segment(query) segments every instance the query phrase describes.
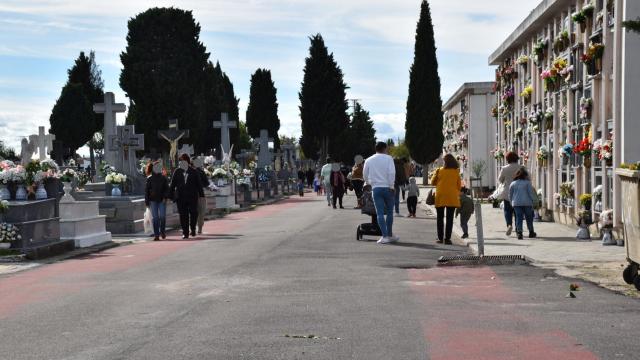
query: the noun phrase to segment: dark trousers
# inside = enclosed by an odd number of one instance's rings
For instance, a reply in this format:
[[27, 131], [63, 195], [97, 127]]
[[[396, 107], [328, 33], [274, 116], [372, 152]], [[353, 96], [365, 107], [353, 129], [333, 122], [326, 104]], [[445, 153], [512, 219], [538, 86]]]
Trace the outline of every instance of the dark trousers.
[[514, 209], [516, 219], [516, 223], [515, 225], [517, 233], [523, 233], [523, 220], [526, 220], [527, 227], [530, 233], [534, 233], [534, 227], [533, 222], [534, 212], [533, 207], [529, 206], [515, 206]]
[[468, 235], [468, 222], [471, 216], [472, 215], [461, 215], [460, 224], [461, 228], [463, 231], [463, 233]]
[[410, 196], [408, 197], [407, 198], [407, 203], [408, 211], [410, 215], [415, 215], [416, 213], [417, 207], [417, 203], [418, 199], [417, 196]]
[[503, 200], [503, 210], [506, 223], [507, 226], [512, 226], [513, 219], [514, 215], [514, 210], [509, 200]]
[[[452, 207], [436, 207], [437, 217], [437, 231], [439, 240], [450, 240], [452, 232], [454, 217], [456, 208]], [[444, 225], [445, 217], [445, 210], [446, 212], [446, 234], [445, 231], [445, 223]]]
[[342, 191], [336, 187], [333, 187], [332, 192], [332, 202], [334, 209], [336, 206], [338, 202], [339, 204], [340, 205], [338, 206], [343, 207], [342, 200], [343, 202], [343, 195], [344, 191]]
[[364, 181], [362, 180], [352, 180], [351, 183], [352, 185], [357, 198], [359, 199], [362, 197], [363, 191]]
[[177, 205], [179, 213], [181, 227], [182, 229], [183, 235], [188, 236], [190, 231], [195, 234], [198, 217], [198, 206], [197, 202], [178, 201]]

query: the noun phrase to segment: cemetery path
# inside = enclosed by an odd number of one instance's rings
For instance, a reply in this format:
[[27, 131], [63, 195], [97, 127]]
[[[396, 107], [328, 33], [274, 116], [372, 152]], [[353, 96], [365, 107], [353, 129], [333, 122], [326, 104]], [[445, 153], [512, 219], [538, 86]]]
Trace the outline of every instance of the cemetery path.
[[[434, 220], [398, 218], [395, 229], [402, 241], [393, 247], [355, 241], [355, 226], [368, 220], [356, 210], [329, 210], [322, 199], [309, 194], [303, 198], [294, 198], [250, 212], [232, 214], [224, 219], [207, 222], [204, 236], [186, 242], [173, 235], [165, 241], [142, 243], [113, 249], [82, 258], [68, 260], [0, 278], [0, 359], [415, 359], [555, 359], [636, 358], [640, 345], [619, 340], [640, 329], [639, 302], [584, 283], [576, 299], [565, 299], [570, 280], [554, 276], [550, 271], [524, 266], [482, 267], [435, 267], [437, 257], [464, 251], [458, 247], [434, 245]], [[347, 197], [347, 204], [353, 204], [353, 197]]]

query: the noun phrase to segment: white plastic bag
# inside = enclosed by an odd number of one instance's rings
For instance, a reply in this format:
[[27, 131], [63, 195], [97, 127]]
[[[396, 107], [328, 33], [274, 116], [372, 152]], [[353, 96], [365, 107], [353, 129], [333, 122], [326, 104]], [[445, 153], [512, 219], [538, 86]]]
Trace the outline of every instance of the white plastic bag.
[[146, 208], [146, 210], [144, 214], [144, 230], [145, 234], [149, 234], [153, 233], [153, 227], [152, 216], [150, 208]]

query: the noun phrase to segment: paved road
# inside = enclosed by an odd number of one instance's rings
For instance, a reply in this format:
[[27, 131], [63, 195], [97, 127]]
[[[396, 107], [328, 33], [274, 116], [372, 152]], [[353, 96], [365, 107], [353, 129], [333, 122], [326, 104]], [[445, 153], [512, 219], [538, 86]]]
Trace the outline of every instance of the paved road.
[[[458, 247], [434, 245], [434, 219], [397, 219], [397, 233], [403, 240], [396, 246], [380, 246], [372, 242], [355, 242], [355, 225], [367, 219], [354, 210], [333, 210], [315, 196], [305, 196], [205, 224], [205, 237], [185, 242], [172, 235], [167, 241], [136, 244], [11, 275], [0, 277], [0, 359], [535, 359], [640, 359], [638, 302], [583, 283], [577, 299], [565, 299], [570, 280], [556, 277], [550, 272], [525, 266], [481, 267], [434, 267], [437, 256], [465, 251]], [[317, 339], [300, 338], [311, 334]]]

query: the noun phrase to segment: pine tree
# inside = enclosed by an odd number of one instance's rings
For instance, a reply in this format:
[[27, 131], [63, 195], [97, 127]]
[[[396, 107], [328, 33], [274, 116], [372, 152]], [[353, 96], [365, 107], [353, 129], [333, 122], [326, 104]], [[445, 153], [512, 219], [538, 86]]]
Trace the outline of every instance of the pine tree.
[[259, 69], [251, 76], [250, 95], [249, 103], [246, 114], [246, 123], [248, 132], [251, 137], [256, 138], [260, 137], [260, 130], [264, 129], [268, 130], [270, 136], [274, 138], [275, 144], [275, 148], [279, 149], [279, 143], [278, 132], [280, 128], [280, 122], [278, 115], [277, 91], [272, 79], [270, 70], [264, 69]]
[[168, 119], [175, 118], [179, 119], [181, 129], [192, 129], [190, 141], [202, 144], [205, 133], [196, 130], [208, 123], [210, 128], [213, 119], [205, 113], [203, 87], [204, 73], [209, 56], [204, 45], [199, 41], [200, 25], [195, 22], [192, 12], [174, 8], [151, 8], [129, 20], [128, 24], [127, 47], [120, 57], [123, 67], [120, 77], [120, 85], [132, 102], [128, 114], [136, 126], [136, 131], [144, 133], [146, 148], [161, 148], [168, 149], [168, 143], [157, 138], [157, 130], [168, 128]]
[[[75, 114], [84, 113], [86, 102], [91, 104], [102, 102], [104, 93], [103, 91], [104, 83], [101, 77], [101, 73], [95, 60], [95, 54], [92, 50], [87, 57], [82, 51], [68, 72], [68, 79], [61, 92], [60, 99], [65, 89], [79, 96], [75, 98], [67, 96], [62, 102], [58, 101], [56, 105], [64, 107], [65, 111]], [[103, 130], [103, 116], [92, 112], [85, 118], [80, 118], [68, 116], [61, 109], [54, 107], [50, 119], [50, 132], [56, 135], [56, 141], [61, 142], [66, 153], [72, 153], [92, 139], [94, 133]], [[68, 90], [73, 85], [80, 85], [81, 90], [76, 89]]]
[[442, 110], [441, 89], [432, 21], [428, 1], [422, 0], [420, 19], [417, 26], [414, 56], [414, 62], [410, 71], [409, 93], [407, 103], [407, 112], [405, 126], [405, 141], [413, 159], [420, 164], [429, 164], [438, 158], [442, 151], [442, 146], [444, 139], [442, 132], [443, 115]]
[[343, 79], [343, 73], [335, 61], [332, 52], [330, 55], [321, 35], [318, 34], [310, 38], [309, 56], [305, 59], [304, 78], [299, 95], [300, 103], [300, 114], [302, 122], [302, 135], [299, 143], [307, 157], [317, 160], [319, 155], [324, 158], [329, 154], [339, 150], [340, 144], [337, 140], [349, 124], [347, 112], [348, 106], [346, 99], [346, 91], [347, 87]]
[[332, 154], [332, 159], [348, 164], [352, 163], [356, 155], [361, 155], [366, 158], [375, 152], [376, 136], [376, 132], [368, 111], [364, 110], [360, 104], [356, 102], [354, 108], [354, 112], [349, 127], [342, 132], [339, 137], [337, 143], [341, 145], [336, 148]]

